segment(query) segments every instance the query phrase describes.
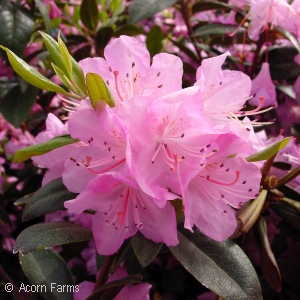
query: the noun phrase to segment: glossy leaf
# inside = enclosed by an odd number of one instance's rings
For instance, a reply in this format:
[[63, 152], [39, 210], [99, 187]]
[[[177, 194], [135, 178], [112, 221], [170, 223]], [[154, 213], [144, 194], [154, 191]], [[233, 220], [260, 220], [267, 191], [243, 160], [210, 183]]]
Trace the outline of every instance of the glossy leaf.
[[[210, 24], [204, 25], [194, 31], [193, 36], [200, 37], [208, 35], [221, 35], [223, 36], [231, 33], [235, 31], [236, 30], [236, 26], [234, 25], [220, 24], [214, 23], [215, 24]], [[246, 30], [243, 28], [239, 28], [237, 33], [242, 33]]]
[[282, 290], [282, 284], [280, 271], [270, 245], [269, 239], [267, 233], [267, 227], [266, 222], [264, 218], [260, 217], [257, 223], [256, 230], [257, 228], [258, 236], [260, 241], [261, 255], [261, 266], [263, 274], [266, 279], [273, 289], [278, 293]]
[[283, 203], [275, 203], [270, 205], [271, 209], [279, 216], [289, 225], [299, 231], [300, 231], [300, 215], [294, 209]]
[[[58, 42], [57, 42], [49, 35], [43, 32], [39, 32], [42, 36], [43, 41], [52, 58], [54, 62], [61, 71], [68, 77], [68, 72], [64, 63], [59, 49]], [[84, 76], [83, 72], [81, 68], [78, 64], [73, 57], [70, 57], [72, 65], [72, 78], [73, 76], [75, 82], [81, 91], [84, 95], [87, 95], [87, 93]]]
[[66, 68], [69, 75], [69, 78], [72, 78], [72, 68], [71, 57], [69, 52], [66, 46], [60, 37], [59, 35], [58, 37], [58, 45], [61, 56], [64, 64]]
[[256, 272], [245, 253], [231, 240], [227, 240], [223, 242], [217, 242], [205, 236], [196, 229], [193, 233], [185, 229], [180, 225], [178, 233], [179, 245], [173, 247], [169, 247], [172, 253], [185, 268], [189, 272], [202, 284], [220, 296], [225, 299], [262, 299], [261, 288]]
[[115, 105], [115, 101], [113, 96], [108, 87], [102, 78], [98, 74], [94, 73], [87, 73], [86, 78], [86, 83], [91, 103], [94, 108], [96, 107], [99, 102], [103, 102], [107, 103], [110, 107], [114, 107]]
[[133, 236], [132, 236], [130, 240], [134, 251], [140, 263], [144, 268], [148, 266], [158, 254], [163, 244], [164, 243], [156, 243], [144, 237], [144, 235], [139, 232], [138, 232]]
[[110, 40], [113, 35], [113, 31], [112, 27], [101, 27], [97, 33], [96, 38], [97, 39], [95, 39], [97, 47], [103, 50]]
[[47, 32], [50, 33], [51, 33], [51, 24], [50, 20], [49, 13], [46, 6], [43, 1], [39, 0], [34, 0], [35, 3], [43, 19], [46, 29]]
[[127, 25], [122, 26], [116, 29], [114, 33], [114, 37], [120, 37], [122, 35], [135, 36], [143, 33], [143, 30], [141, 28], [131, 24], [127, 24]]
[[96, 28], [99, 20], [98, 13], [98, 8], [97, 1], [95, 0], [83, 0], [81, 4], [80, 11], [80, 17], [83, 24], [89, 29], [93, 31], [95, 31]]
[[26, 46], [29, 41], [32, 34], [35, 26], [33, 17], [30, 13], [25, 7], [11, 1], [5, 0], [0, 1], [0, 41], [1, 45], [10, 49], [14, 52], [19, 56], [23, 56], [23, 52]]
[[109, 283], [103, 285], [99, 288], [93, 292], [93, 294], [89, 296], [86, 300], [109, 300], [114, 299], [114, 298], [121, 290], [125, 285], [130, 284], [136, 284], [141, 283], [142, 279], [143, 279], [142, 275], [138, 274], [134, 274], [136, 275], [131, 275], [127, 277], [123, 278], [119, 280], [113, 281]]
[[293, 199], [299, 202], [300, 202], [300, 193], [295, 190], [289, 186], [287, 185], [283, 185], [277, 188], [284, 194], [284, 197], [289, 197], [287, 198]]
[[[75, 291], [75, 286], [72, 275], [65, 261], [56, 253], [49, 249], [45, 250], [42, 250], [28, 254], [23, 256], [19, 255], [20, 264], [25, 274], [30, 282], [32, 286], [37, 288], [37, 290], [44, 300], [50, 300], [73, 300], [73, 291]], [[68, 287], [63, 290], [63, 285]]]
[[78, 242], [83, 241], [87, 241], [93, 239], [93, 236], [91, 230], [84, 228], [72, 223], [62, 222], [50, 222], [48, 223], [44, 223], [36, 224], [27, 228], [21, 232], [16, 241], [13, 251], [15, 253], [20, 252], [24, 254], [45, 248], [63, 244]]
[[71, 192], [67, 190], [63, 183], [61, 178], [58, 178], [48, 183], [38, 190], [27, 202], [22, 215], [22, 221], [26, 221], [35, 218], [60, 210], [64, 209], [64, 202], [68, 200], [75, 199], [77, 194]]
[[132, 24], [136, 23], [153, 15], [156, 13], [161, 11], [171, 6], [176, 3], [176, 0], [146, 0], [148, 1], [142, 0], [133, 0], [129, 9], [129, 23]]
[[63, 146], [78, 142], [80, 140], [71, 138], [69, 135], [63, 135], [50, 139], [49, 141], [42, 143], [26, 147], [16, 151], [14, 155], [14, 161], [17, 162], [21, 162], [25, 161], [33, 156], [38, 156], [49, 152], [57, 148], [63, 147]]
[[300, 44], [298, 40], [293, 34], [286, 30], [282, 28], [278, 27], [276, 27], [276, 30], [283, 34], [293, 45], [297, 50], [299, 54], [300, 52]]
[[0, 104], [0, 111], [3, 115], [7, 121], [9, 121], [14, 127], [18, 128], [28, 115], [32, 107], [36, 100], [36, 98], [40, 90], [31, 85], [27, 85], [26, 91], [22, 92], [19, 85], [10, 89], [3, 98]]
[[300, 214], [300, 202], [296, 201], [295, 200], [284, 197], [284, 198], [281, 199], [281, 202], [284, 203], [292, 208], [299, 214]]
[[160, 27], [156, 25], [152, 27], [147, 36], [146, 43], [147, 48], [151, 56], [152, 57], [160, 52], [163, 46], [163, 43], [164, 35]]
[[265, 149], [246, 158], [247, 161], [249, 162], [253, 162], [265, 160], [270, 158], [274, 155], [280, 150], [282, 149], [287, 145], [291, 138], [289, 137], [288, 137], [270, 146]]
[[70, 95], [69, 93], [59, 86], [54, 83], [50, 80], [41, 74], [36, 70], [30, 66], [24, 61], [16, 55], [11, 51], [5, 47], [0, 45], [0, 49], [1, 48], [5, 51], [6, 51], [8, 58], [13, 68], [16, 72], [17, 73], [29, 83], [41, 89], [55, 92], [66, 95]]
[[202, 1], [197, 3], [192, 6], [192, 12], [193, 14], [199, 12], [210, 10], [216, 10], [229, 11], [233, 8], [227, 4], [223, 2], [214, 1], [204, 2]]

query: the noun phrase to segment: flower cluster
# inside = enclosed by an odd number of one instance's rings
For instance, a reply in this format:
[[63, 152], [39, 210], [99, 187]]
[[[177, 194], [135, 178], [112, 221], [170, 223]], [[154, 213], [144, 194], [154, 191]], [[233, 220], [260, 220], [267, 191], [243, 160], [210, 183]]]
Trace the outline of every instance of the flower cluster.
[[62, 176], [64, 185], [72, 192], [80, 194], [74, 199], [64, 203], [70, 213], [80, 214], [85, 211], [94, 211], [92, 228], [98, 252], [106, 256], [117, 251], [123, 241], [139, 231], [147, 238], [171, 246], [178, 244], [175, 209], [172, 204], [173, 199], [181, 199], [184, 216], [184, 227], [192, 231], [194, 226], [208, 236], [218, 241], [228, 238], [236, 228], [235, 212], [247, 201], [257, 196], [260, 186], [260, 172], [257, 166], [247, 162], [244, 158], [254, 152], [251, 140], [252, 123], [245, 115], [253, 113], [242, 111], [245, 101], [249, 98], [251, 89], [251, 79], [240, 71], [222, 71], [221, 67], [229, 52], [214, 58], [205, 59], [197, 71], [197, 80], [194, 86], [182, 89], [182, 61], [174, 55], [163, 53], [154, 56], [150, 66], [150, 56], [144, 44], [131, 37], [121, 36], [106, 47], [104, 52], [105, 58], [86, 58], [79, 63], [85, 74], [95, 73], [102, 77], [115, 99], [115, 106], [111, 107], [103, 101], [98, 102], [93, 107], [87, 98], [80, 103], [74, 102], [67, 123], [63, 125], [54, 115], [49, 115], [47, 121], [47, 130], [37, 137], [38, 142], [46, 141], [50, 137], [68, 133], [79, 142], [53, 151], [47, 154], [34, 158], [35, 163], [50, 169], [47, 176], [52, 179]]

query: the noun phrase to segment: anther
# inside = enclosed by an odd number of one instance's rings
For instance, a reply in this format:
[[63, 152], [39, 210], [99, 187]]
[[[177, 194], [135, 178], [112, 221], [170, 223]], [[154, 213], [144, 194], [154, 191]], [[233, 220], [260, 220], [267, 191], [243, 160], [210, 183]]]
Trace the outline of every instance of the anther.
[[251, 131], [251, 129], [250, 128], [246, 128], [247, 131]]

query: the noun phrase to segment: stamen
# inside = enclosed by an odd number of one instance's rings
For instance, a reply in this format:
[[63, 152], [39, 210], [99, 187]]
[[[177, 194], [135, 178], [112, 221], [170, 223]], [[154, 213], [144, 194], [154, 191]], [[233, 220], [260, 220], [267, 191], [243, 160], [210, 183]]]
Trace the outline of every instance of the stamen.
[[94, 166], [90, 166], [91, 157], [87, 157], [87, 165], [86, 163], [89, 172], [95, 174], [101, 174], [111, 170], [116, 167], [123, 163], [126, 159], [125, 158], [113, 165], [107, 168], [100, 171], [95, 171], [90, 168], [92, 167], [96, 167]]
[[238, 181], [241, 171], [236, 171], [236, 178], [234, 179], [235, 180], [229, 183], [226, 183], [211, 179], [208, 175], [207, 177], [201, 176], [199, 174], [199, 177], [204, 178], [209, 181], [223, 186], [231, 186], [233, 185]]
[[121, 101], [125, 101], [124, 100], [121, 95], [119, 90], [118, 83], [118, 78], [119, 72], [117, 71], [113, 71], [114, 77], [115, 75], [115, 80], [116, 90], [119, 97]]

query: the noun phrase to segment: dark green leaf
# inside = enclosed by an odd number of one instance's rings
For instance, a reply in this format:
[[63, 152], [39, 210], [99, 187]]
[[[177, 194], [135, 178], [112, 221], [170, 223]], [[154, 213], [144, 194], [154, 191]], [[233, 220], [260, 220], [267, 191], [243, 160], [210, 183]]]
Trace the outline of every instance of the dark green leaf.
[[294, 169], [293, 169], [278, 180], [277, 185], [278, 186], [285, 184], [291, 181], [295, 178], [299, 176], [300, 174], [300, 166], [298, 166]]
[[114, 33], [114, 37], [118, 37], [122, 35], [134, 36], [143, 33], [143, 30], [141, 28], [131, 24], [129, 24], [118, 28]]
[[282, 28], [276, 27], [275, 29], [284, 35], [293, 45], [297, 50], [299, 54], [300, 52], [300, 44], [298, 40], [293, 34], [286, 30]]
[[17, 4], [7, 0], [2, 0], [0, 3], [0, 43], [4, 46], [10, 49], [14, 52], [19, 56], [23, 56], [23, 52], [26, 46], [29, 41], [34, 29], [34, 21], [28, 10], [21, 6]]
[[284, 195], [284, 196], [297, 201], [300, 202], [300, 193], [295, 190], [289, 186], [287, 185], [283, 185], [279, 187], [278, 186], [278, 190], [280, 190]]
[[[42, 250], [24, 255], [25, 256], [19, 255], [20, 264], [25, 274], [32, 285], [32, 287], [36, 287], [40, 295], [46, 300], [73, 300], [73, 294], [79, 287], [75, 286], [73, 280], [72, 275], [65, 261], [57, 254], [48, 249], [46, 250]], [[22, 291], [22, 284], [20, 288]], [[26, 285], [24, 287], [25, 290]]]
[[129, 24], [133, 24], [149, 17], [150, 17], [156, 13], [161, 11], [171, 6], [176, 3], [176, 0], [146, 0], [148, 1], [142, 0], [134, 0], [131, 5], [129, 9]]
[[164, 35], [160, 27], [156, 25], [152, 27], [147, 36], [146, 43], [147, 48], [151, 56], [152, 57], [160, 52], [163, 46], [163, 43]]
[[264, 276], [273, 289], [278, 293], [282, 290], [282, 284], [280, 271], [277, 264], [275, 257], [272, 251], [267, 233], [267, 227], [266, 222], [264, 218], [260, 217], [256, 225], [256, 228], [260, 242], [261, 264], [262, 271]]
[[191, 58], [193, 61], [198, 62], [198, 59], [197, 55], [182, 42], [174, 41], [176, 40], [171, 40], [174, 45], [178, 47], [181, 51]]
[[300, 215], [294, 209], [283, 203], [275, 203], [270, 205], [271, 209], [284, 220], [287, 224], [296, 229], [299, 231], [300, 231]]
[[[236, 30], [236, 26], [235, 25], [219, 24], [215, 23], [213, 24], [209, 24], [201, 26], [201, 27], [194, 31], [193, 36], [200, 37], [208, 35], [226, 35], [233, 32]], [[237, 33], [242, 33], [246, 30], [243, 28], [239, 28]]]
[[217, 10], [228, 11], [232, 10], [232, 7], [227, 4], [222, 2], [214, 1], [204, 2], [202, 1], [197, 3], [192, 6], [192, 12], [193, 14], [199, 12], [216, 9]]
[[30, 200], [34, 193], [30, 193], [32, 194], [26, 195], [23, 197], [15, 201], [14, 204], [15, 205], [17, 206], [27, 204]]
[[123, 278], [119, 280], [113, 281], [102, 286], [93, 292], [93, 294], [89, 296], [86, 300], [109, 300], [114, 299], [114, 298], [121, 290], [125, 285], [130, 284], [134, 284], [141, 283], [142, 279], [143, 279], [142, 275], [138, 274], [134, 274], [136, 275], [131, 275], [127, 277]]
[[276, 85], [276, 89], [282, 92], [287, 95], [291, 98], [295, 100], [296, 100], [296, 94], [291, 85]]
[[17, 162], [21, 162], [25, 161], [33, 156], [38, 156], [49, 152], [52, 150], [74, 143], [78, 142], [80, 140], [72, 138], [68, 135], [64, 135], [62, 136], [55, 137], [46, 142], [26, 147], [16, 151], [14, 155], [14, 161]]
[[58, 178], [48, 183], [36, 192], [28, 201], [26, 205], [24, 211], [23, 209], [22, 221], [26, 221], [35, 218], [60, 210], [64, 209], [64, 202], [73, 199], [78, 195], [67, 190], [63, 183], [61, 178]]
[[274, 155], [280, 150], [284, 148], [288, 143], [290, 139], [290, 137], [288, 137], [270, 146], [265, 149], [246, 158], [247, 161], [250, 162], [254, 162], [268, 159], [272, 157]]
[[93, 31], [95, 31], [96, 28], [99, 20], [98, 12], [98, 8], [97, 1], [95, 0], [83, 0], [80, 9], [80, 17], [83, 24], [89, 29]]
[[95, 41], [98, 48], [102, 49], [106, 48], [105, 47], [108, 43], [113, 35], [113, 29], [110, 27], [102, 27], [97, 33]]
[[144, 237], [144, 235], [139, 232], [138, 232], [133, 236], [131, 238], [131, 243], [134, 251], [142, 267], [147, 267], [153, 260], [156, 257], [160, 250], [163, 244], [161, 243], [156, 243]]
[[184, 228], [180, 225], [178, 233], [179, 245], [173, 247], [169, 247], [171, 251], [183, 266], [201, 283], [211, 290], [225, 299], [250, 299], [254, 300], [258, 299], [262, 299], [260, 284], [255, 271], [251, 263], [245, 253], [231, 240], [227, 240], [223, 242], [217, 242], [205, 236], [197, 230], [192, 233]]
[[15, 127], [19, 127], [28, 115], [34, 103], [40, 90], [31, 85], [27, 85], [26, 91], [22, 92], [19, 85], [11, 89], [4, 97], [0, 105], [0, 110], [5, 118]]
[[27, 228], [21, 232], [17, 238], [16, 243], [13, 250], [14, 254], [20, 251], [23, 255], [24, 254], [52, 246], [83, 241], [94, 239], [92, 233], [89, 229], [83, 228], [77, 225], [72, 223], [62, 222], [51, 222], [47, 223], [36, 224]]

